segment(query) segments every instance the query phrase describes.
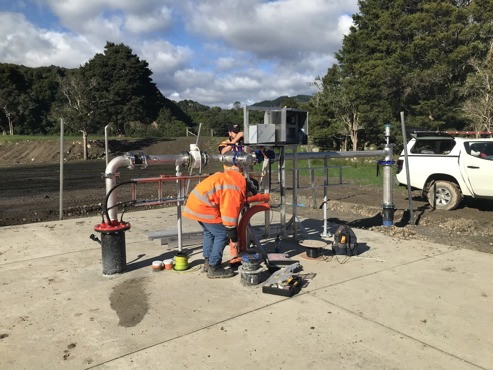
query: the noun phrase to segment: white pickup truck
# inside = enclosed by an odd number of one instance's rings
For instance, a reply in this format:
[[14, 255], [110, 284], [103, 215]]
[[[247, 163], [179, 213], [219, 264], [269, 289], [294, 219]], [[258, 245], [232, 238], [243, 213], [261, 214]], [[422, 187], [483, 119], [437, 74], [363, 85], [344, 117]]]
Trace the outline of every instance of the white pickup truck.
[[[437, 209], [452, 210], [458, 207], [464, 197], [493, 199], [493, 139], [471, 139], [455, 137], [445, 133], [435, 132], [421, 132], [412, 134], [413, 138], [407, 144], [409, 166], [410, 184], [413, 190], [422, 190], [423, 196], [427, 197], [429, 203]], [[407, 186], [407, 180], [404, 150], [398, 161], [396, 176], [400, 185]]]

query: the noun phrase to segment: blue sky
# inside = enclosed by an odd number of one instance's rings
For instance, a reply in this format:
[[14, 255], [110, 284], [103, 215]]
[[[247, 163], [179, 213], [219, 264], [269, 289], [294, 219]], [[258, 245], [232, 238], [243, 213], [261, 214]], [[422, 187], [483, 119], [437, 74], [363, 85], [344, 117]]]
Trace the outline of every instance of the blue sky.
[[340, 49], [343, 37], [351, 26], [351, 15], [358, 11], [357, 0], [111, 0], [0, 0], [0, 62], [19, 64], [33, 67], [55, 65], [71, 68], [83, 65], [97, 53], [102, 53], [107, 41], [128, 45], [136, 55], [149, 63], [153, 80], [167, 98], [177, 101], [188, 99], [207, 105], [231, 108], [236, 100], [244, 106], [285, 95], [314, 94], [314, 89], [308, 85], [318, 76], [323, 76], [335, 61], [334, 54]]

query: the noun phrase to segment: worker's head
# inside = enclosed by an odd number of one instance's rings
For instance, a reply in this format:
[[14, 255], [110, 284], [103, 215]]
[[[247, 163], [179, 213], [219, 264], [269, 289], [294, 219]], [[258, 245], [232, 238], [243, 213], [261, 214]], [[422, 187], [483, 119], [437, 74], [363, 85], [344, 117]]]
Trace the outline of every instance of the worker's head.
[[240, 126], [237, 124], [229, 124], [228, 127], [228, 133], [230, 137], [234, 138], [240, 131]]
[[247, 197], [251, 195], [255, 195], [258, 193], [258, 189], [257, 187], [251, 179], [246, 178], [246, 183]]

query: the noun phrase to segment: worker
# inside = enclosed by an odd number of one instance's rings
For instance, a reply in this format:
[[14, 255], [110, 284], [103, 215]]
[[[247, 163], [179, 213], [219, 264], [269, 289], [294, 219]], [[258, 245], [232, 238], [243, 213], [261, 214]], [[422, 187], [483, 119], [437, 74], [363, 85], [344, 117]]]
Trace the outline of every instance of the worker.
[[[220, 143], [218, 149], [220, 154], [224, 154], [232, 151], [235, 153], [243, 151], [244, 139], [244, 133], [240, 130], [240, 126], [237, 124], [228, 124], [228, 138]], [[238, 171], [240, 170], [237, 166], [233, 165], [229, 165], [225, 164], [224, 169], [225, 171], [230, 170], [234, 170]]]
[[222, 268], [222, 259], [224, 248], [230, 242], [233, 247], [239, 250], [239, 242], [237, 226], [239, 216], [248, 196], [257, 194], [257, 189], [250, 180], [245, 178], [240, 171], [226, 171], [216, 173], [201, 181], [190, 193], [183, 211], [183, 216], [198, 221], [204, 231], [203, 246], [204, 268], [209, 278], [228, 278], [233, 276], [233, 270]]

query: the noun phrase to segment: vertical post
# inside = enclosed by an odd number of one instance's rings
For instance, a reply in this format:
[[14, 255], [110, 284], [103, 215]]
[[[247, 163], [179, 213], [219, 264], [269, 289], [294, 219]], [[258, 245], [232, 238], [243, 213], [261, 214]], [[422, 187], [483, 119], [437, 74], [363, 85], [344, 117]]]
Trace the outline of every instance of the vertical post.
[[[182, 215], [181, 210], [182, 204], [181, 206], [183, 194], [183, 188], [182, 181], [183, 180], [179, 179], [177, 181], [176, 179], [177, 185], [177, 221], [178, 251], [181, 252], [182, 250]], [[176, 177], [181, 176], [180, 167], [179, 165], [176, 165]]]
[[293, 235], [295, 239], [297, 238], [298, 234], [297, 225], [297, 217], [298, 195], [298, 191], [299, 181], [298, 172], [297, 149], [297, 145], [294, 145], [293, 148], [293, 185], [292, 183], [293, 189]]
[[312, 167], [311, 166], [309, 161], [310, 177], [311, 190], [312, 198], [312, 208], [315, 209], [317, 208], [316, 194], [315, 189], [315, 181], [314, 168]]
[[332, 236], [331, 234], [327, 232], [328, 227], [327, 223], [328, 191], [328, 186], [329, 180], [328, 182], [329, 177], [328, 172], [328, 159], [326, 156], [324, 159], [324, 194], [323, 211], [324, 221], [323, 232], [321, 235], [322, 238], [328, 238]]
[[281, 213], [280, 217], [281, 217], [281, 236], [287, 236], [286, 231], [286, 208], [285, 210], [286, 205], [285, 184], [284, 176], [285, 166], [285, 147], [283, 144], [280, 148], [280, 152], [278, 168], [278, 175], [280, 187], [281, 199], [281, 208], [280, 206]]
[[105, 134], [105, 152], [106, 164], [106, 168], [108, 165], [109, 160], [108, 147], [108, 131], [110, 127], [110, 125], [106, 125], [104, 130]]
[[410, 179], [409, 166], [407, 146], [407, 140], [405, 127], [404, 112], [400, 112], [401, 122], [401, 126], [403, 138], [403, 145], [405, 160], [406, 175], [407, 183], [408, 198], [410, 214], [410, 221], [413, 226], [414, 224], [413, 206], [412, 201], [412, 195]]
[[60, 185], [59, 212], [59, 220], [63, 220], [63, 186], [64, 174], [63, 172], [64, 166], [64, 122], [62, 117], [60, 120]]

